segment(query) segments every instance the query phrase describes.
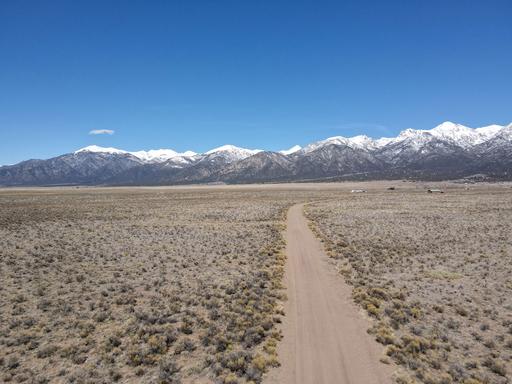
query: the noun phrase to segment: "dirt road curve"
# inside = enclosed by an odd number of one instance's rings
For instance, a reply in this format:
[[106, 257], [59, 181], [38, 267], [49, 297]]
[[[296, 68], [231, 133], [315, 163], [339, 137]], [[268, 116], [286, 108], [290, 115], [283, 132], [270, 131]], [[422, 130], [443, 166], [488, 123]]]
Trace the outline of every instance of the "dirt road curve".
[[287, 287], [288, 300], [285, 306], [286, 315], [283, 325], [284, 338], [280, 344], [279, 355], [282, 366], [268, 375], [266, 383], [293, 384], [360, 384], [391, 383], [391, 368], [379, 362], [383, 350], [366, 332], [368, 323], [351, 300], [351, 289], [334, 270], [323, 250], [320, 242], [314, 237], [303, 215], [303, 205], [295, 205], [288, 212], [286, 237], [288, 257], [285, 280]]

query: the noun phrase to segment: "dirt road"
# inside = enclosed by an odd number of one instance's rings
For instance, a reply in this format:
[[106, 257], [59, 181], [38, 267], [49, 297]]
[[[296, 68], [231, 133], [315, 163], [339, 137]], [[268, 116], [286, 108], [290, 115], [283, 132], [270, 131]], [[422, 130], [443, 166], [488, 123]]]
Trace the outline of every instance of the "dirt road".
[[284, 337], [279, 348], [279, 356], [282, 366], [267, 376], [266, 383], [293, 384], [358, 384], [391, 383], [392, 368], [379, 362], [383, 349], [367, 334], [368, 322], [351, 300], [351, 289], [335, 271], [323, 250], [321, 244], [312, 233], [303, 214], [303, 205], [295, 205], [288, 211], [286, 236], [287, 244], [286, 252], [288, 257], [285, 277], [288, 299], [285, 305], [286, 314], [283, 324]]

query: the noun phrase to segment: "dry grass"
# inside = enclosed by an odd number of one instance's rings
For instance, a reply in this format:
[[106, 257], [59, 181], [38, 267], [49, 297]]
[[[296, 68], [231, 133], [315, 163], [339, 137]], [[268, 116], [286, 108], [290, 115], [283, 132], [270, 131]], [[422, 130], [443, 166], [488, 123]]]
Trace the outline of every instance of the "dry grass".
[[235, 383], [260, 382], [264, 371], [277, 364], [275, 345], [280, 337], [275, 324], [280, 321], [281, 283], [284, 260], [281, 232], [286, 208], [295, 201], [282, 192], [149, 190], [84, 190], [3, 192], [0, 197], [0, 382], [57, 383], [141, 383], [218, 382]]
[[[340, 273], [354, 286], [354, 297], [374, 320], [373, 334], [387, 349], [382, 361], [388, 363], [390, 359], [403, 366], [406, 374], [396, 382], [451, 383], [505, 383], [510, 381], [512, 352], [512, 193], [505, 187], [448, 189], [446, 194], [430, 195], [413, 183], [400, 184], [395, 192], [385, 190], [389, 183], [344, 184], [220, 188], [148, 189], [84, 189], [0, 191], [0, 382], [53, 383], [259, 383], [266, 370], [278, 365], [276, 350], [280, 337], [277, 325], [281, 320], [283, 294], [281, 283], [284, 261], [282, 231], [285, 212], [290, 205], [308, 200], [326, 200], [308, 206], [308, 215]], [[351, 194], [347, 191], [360, 188], [369, 189], [367, 194]]]
[[429, 195], [423, 189], [371, 190], [366, 194], [339, 194], [332, 200], [306, 206], [307, 214], [339, 271], [354, 288], [353, 297], [374, 320], [371, 331], [379, 342], [387, 346], [386, 355], [406, 369], [407, 375], [396, 382], [449, 383], [509, 383], [512, 376], [512, 217], [512, 192], [508, 186], [491, 187], [451, 188], [445, 194]]

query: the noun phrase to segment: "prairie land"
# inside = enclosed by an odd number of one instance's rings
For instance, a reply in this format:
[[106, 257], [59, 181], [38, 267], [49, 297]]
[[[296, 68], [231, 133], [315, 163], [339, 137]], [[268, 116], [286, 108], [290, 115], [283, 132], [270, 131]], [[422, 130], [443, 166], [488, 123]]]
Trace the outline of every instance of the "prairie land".
[[[285, 359], [277, 353], [282, 341], [286, 297], [283, 277], [286, 259], [284, 237], [286, 212], [292, 205], [306, 203], [305, 212], [315, 235], [322, 240], [331, 270], [350, 285], [361, 320], [369, 323], [371, 337], [381, 343], [382, 355], [378, 364], [389, 365], [396, 373], [393, 378], [399, 383], [510, 383], [512, 350], [512, 191], [508, 185], [476, 185], [466, 190], [463, 185], [444, 184], [445, 194], [429, 194], [421, 183], [377, 182], [367, 183], [262, 185], [258, 186], [157, 188], [81, 188], [0, 190], [0, 383], [259, 383]], [[351, 189], [366, 189], [367, 193], [350, 193]]]
[[386, 347], [383, 363], [394, 362], [406, 371], [396, 379], [402, 383], [510, 383], [512, 371], [512, 192], [509, 186], [470, 186], [467, 190], [461, 186], [447, 185], [446, 193], [428, 193], [423, 189], [405, 189], [399, 187], [395, 190], [369, 188], [367, 193], [339, 194], [335, 199], [308, 205], [306, 211], [316, 233], [323, 239], [326, 250], [340, 274], [353, 288], [353, 298], [374, 321], [370, 333]]
[[275, 324], [280, 321], [281, 280], [284, 261], [282, 231], [283, 215], [293, 200], [282, 192], [204, 190], [142, 189], [63, 189], [35, 191], [2, 191], [0, 197], [0, 382], [68, 383], [125, 383], [224, 382], [228, 383], [259, 382], [264, 371], [277, 364], [275, 346], [279, 339]]

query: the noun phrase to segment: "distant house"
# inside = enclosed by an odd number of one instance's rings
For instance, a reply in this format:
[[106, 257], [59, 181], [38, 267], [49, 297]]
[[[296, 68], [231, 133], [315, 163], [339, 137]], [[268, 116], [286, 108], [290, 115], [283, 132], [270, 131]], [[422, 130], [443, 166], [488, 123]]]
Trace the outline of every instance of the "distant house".
[[364, 193], [368, 191], [361, 189], [354, 189], [350, 191], [352, 192], [350, 193]]
[[445, 193], [440, 189], [428, 189], [427, 192], [430, 193]]

